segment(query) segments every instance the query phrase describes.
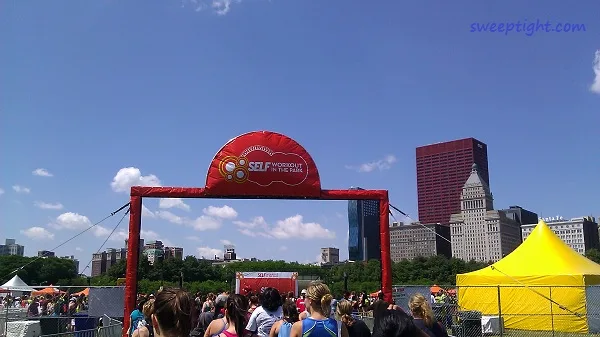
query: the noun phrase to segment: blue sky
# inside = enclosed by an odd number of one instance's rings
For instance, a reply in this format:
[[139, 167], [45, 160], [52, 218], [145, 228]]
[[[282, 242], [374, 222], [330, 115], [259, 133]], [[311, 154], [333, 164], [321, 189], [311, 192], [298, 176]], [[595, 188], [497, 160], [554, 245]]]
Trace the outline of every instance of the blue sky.
[[[434, 1], [416, 2], [388, 1], [323, 0], [161, 1], [53, 1], [7, 1], [0, 13], [0, 35], [5, 47], [0, 55], [2, 97], [0, 101], [3, 168], [0, 178], [0, 240], [10, 236], [26, 246], [26, 255], [54, 247], [128, 201], [128, 192], [117, 192], [137, 180], [175, 186], [203, 186], [208, 165], [218, 149], [233, 136], [253, 130], [269, 130], [284, 133], [300, 142], [316, 160], [324, 188], [363, 187], [389, 189], [392, 203], [411, 215], [416, 214], [415, 146], [472, 136], [489, 145], [490, 177], [496, 208], [517, 204], [547, 216], [600, 215], [598, 199], [600, 148], [597, 144], [600, 121], [600, 66], [592, 67], [596, 50], [600, 49], [597, 2]], [[142, 220], [146, 239], [162, 239], [195, 255], [222, 249], [222, 239], [235, 243], [240, 256], [315, 261], [319, 247], [338, 246], [346, 257], [347, 220], [345, 202], [186, 200], [184, 205], [147, 199], [144, 204], [153, 213]], [[584, 33], [537, 32], [531, 36], [521, 33], [468, 32], [472, 23], [515, 23], [526, 19], [587, 25]], [[83, 268], [119, 219], [117, 215], [104, 222], [100, 228], [57, 250], [60, 255], [76, 254]], [[269, 228], [282, 228], [282, 236], [270, 239], [242, 235], [239, 222], [250, 222], [261, 216]], [[128, 225], [125, 221], [106, 247], [120, 247]], [[351, 169], [365, 163], [378, 163], [368, 173]], [[40, 167], [53, 176], [40, 176], [32, 173]], [[386, 157], [392, 155], [396, 160], [384, 166]], [[312, 225], [313, 231], [299, 230]]]

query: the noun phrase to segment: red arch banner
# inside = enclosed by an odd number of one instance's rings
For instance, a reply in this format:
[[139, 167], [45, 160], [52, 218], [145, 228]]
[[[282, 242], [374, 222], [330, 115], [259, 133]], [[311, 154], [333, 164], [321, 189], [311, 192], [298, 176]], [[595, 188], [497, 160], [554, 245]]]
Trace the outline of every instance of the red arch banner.
[[390, 252], [389, 227], [389, 199], [387, 190], [322, 190], [318, 170], [312, 158], [302, 146], [292, 139], [282, 134], [266, 131], [258, 131], [241, 135], [231, 140], [221, 148], [212, 161], [208, 170], [205, 187], [149, 187], [135, 186], [131, 188], [130, 215], [128, 243], [123, 337], [127, 336], [131, 311], [135, 308], [137, 295], [137, 271], [143, 197], [162, 198], [218, 198], [241, 199], [301, 199], [324, 200], [379, 200], [381, 259], [382, 271], [381, 275], [382, 291], [387, 301], [392, 301], [392, 266]]

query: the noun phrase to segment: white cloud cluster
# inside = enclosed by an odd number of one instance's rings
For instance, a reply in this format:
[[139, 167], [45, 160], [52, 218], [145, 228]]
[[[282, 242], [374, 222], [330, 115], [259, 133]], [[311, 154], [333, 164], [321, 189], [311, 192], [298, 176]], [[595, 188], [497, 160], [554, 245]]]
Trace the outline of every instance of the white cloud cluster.
[[77, 213], [70, 212], [66, 212], [61, 214], [52, 222], [47, 226], [59, 230], [81, 230], [92, 226], [92, 223], [87, 216], [81, 215]]
[[188, 5], [193, 8], [197, 11], [202, 11], [208, 9], [213, 11], [219, 15], [226, 15], [231, 10], [231, 6], [235, 3], [239, 4], [243, 0], [182, 0], [182, 6]]
[[346, 168], [349, 169], [354, 170], [361, 173], [367, 173], [372, 172], [377, 170], [380, 171], [387, 170], [391, 168], [393, 164], [397, 162], [397, 158], [393, 155], [388, 155], [381, 159], [368, 163], [364, 163], [357, 166], [351, 165], [346, 165]]
[[263, 217], [256, 217], [250, 222], [234, 221], [233, 223], [238, 226], [238, 231], [245, 235], [253, 237], [260, 237], [276, 239], [289, 239], [293, 238], [300, 239], [334, 239], [336, 234], [332, 231], [323, 227], [319, 223], [311, 222], [303, 222], [303, 216], [299, 214], [276, 222], [276, 224], [272, 226], [267, 223]]
[[116, 192], [129, 192], [132, 186], [161, 186], [161, 183], [157, 176], [150, 174], [144, 177], [139, 169], [134, 167], [127, 167], [125, 168], [121, 168], [114, 177], [111, 183], [111, 188]]
[[222, 250], [205, 246], [201, 247], [197, 248], [198, 257], [208, 259], [212, 259], [216, 256], [222, 256], [223, 252]]
[[600, 50], [596, 50], [593, 62], [593, 70], [595, 74], [595, 77], [592, 84], [590, 88], [591, 91], [595, 93], [600, 94]]
[[31, 191], [31, 189], [23, 186], [18, 185], [14, 185], [13, 187], [12, 185], [13, 190], [17, 193], [22, 194], [29, 194]]
[[190, 208], [191, 209], [189, 205], [185, 204], [181, 198], [161, 198], [159, 201], [159, 208], [164, 209], [168, 209], [177, 208], [186, 211], [190, 211]]
[[19, 232], [32, 240], [53, 240], [55, 236], [55, 235], [46, 229], [42, 227], [32, 227], [24, 230], [22, 230]]
[[204, 215], [194, 218], [183, 217], [175, 214], [169, 211], [158, 211], [154, 213], [157, 217], [175, 224], [182, 225], [186, 225], [191, 227], [198, 231], [214, 230], [220, 228], [222, 225], [223, 220], [229, 220], [235, 218], [238, 214], [236, 210], [229, 206], [225, 205], [221, 207], [209, 206], [203, 210]]
[[[160, 179], [154, 174], [143, 175], [140, 169], [135, 167], [126, 167], [119, 170], [113, 178], [111, 185], [112, 190], [119, 193], [128, 193], [132, 186], [162, 186]], [[184, 203], [181, 198], [161, 198], [159, 201], [159, 208], [164, 209], [170, 209], [175, 208], [187, 211], [190, 211], [190, 206]]]
[[37, 207], [41, 209], [52, 210], [60, 210], [64, 208], [64, 206], [60, 203], [49, 203], [38, 201], [37, 201], [33, 204]]
[[42, 168], [35, 169], [37, 170], [32, 171], [32, 173], [34, 176], [47, 177], [53, 177], [53, 174], [51, 173], [46, 169]]

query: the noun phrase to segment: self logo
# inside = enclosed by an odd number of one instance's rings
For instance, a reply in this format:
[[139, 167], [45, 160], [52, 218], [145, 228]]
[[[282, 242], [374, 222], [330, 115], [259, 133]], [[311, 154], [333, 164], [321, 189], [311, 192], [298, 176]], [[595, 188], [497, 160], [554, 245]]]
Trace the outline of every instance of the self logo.
[[226, 181], [240, 184], [248, 182], [254, 183], [261, 186], [269, 186], [274, 183], [280, 183], [290, 186], [294, 186], [302, 184], [308, 178], [308, 169], [306, 160], [298, 154], [290, 153], [274, 152], [270, 148], [263, 146], [252, 146], [241, 152], [238, 156], [227, 156], [221, 159], [219, 165], [219, 171], [221, 175]]

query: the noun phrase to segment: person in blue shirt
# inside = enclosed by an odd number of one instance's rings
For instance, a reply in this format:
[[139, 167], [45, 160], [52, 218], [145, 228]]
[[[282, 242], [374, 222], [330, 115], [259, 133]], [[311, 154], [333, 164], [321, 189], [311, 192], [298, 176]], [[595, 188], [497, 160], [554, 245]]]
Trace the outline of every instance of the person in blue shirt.
[[137, 306], [135, 310], [134, 309], [130, 315], [130, 317], [129, 336], [132, 336], [133, 332], [137, 329], [139, 324], [145, 322], [145, 317], [143, 313], [143, 307], [146, 301], [147, 300], [143, 299], [139, 301]]
[[291, 330], [290, 337], [348, 337], [348, 331], [343, 323], [331, 317], [331, 305], [333, 298], [330, 290], [327, 285], [321, 282], [313, 282], [307, 289], [305, 301], [305, 305], [309, 315], [306, 319], [294, 323]]

